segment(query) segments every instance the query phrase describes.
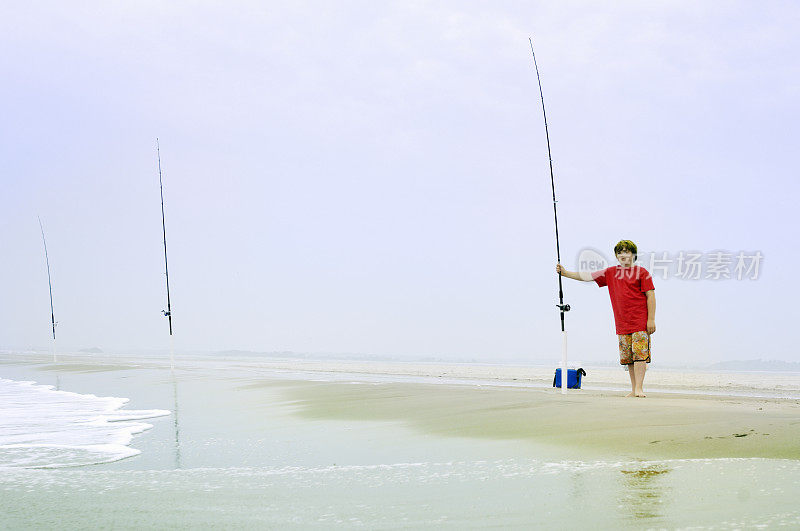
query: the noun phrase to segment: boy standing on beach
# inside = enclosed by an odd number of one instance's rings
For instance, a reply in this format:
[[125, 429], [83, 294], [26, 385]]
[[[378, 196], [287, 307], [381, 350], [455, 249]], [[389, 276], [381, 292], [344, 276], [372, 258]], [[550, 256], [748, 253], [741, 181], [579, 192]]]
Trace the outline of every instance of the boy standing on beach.
[[655, 312], [656, 307], [654, 287], [651, 275], [643, 268], [634, 264], [637, 257], [637, 247], [631, 240], [620, 240], [613, 249], [620, 265], [593, 272], [570, 272], [557, 263], [556, 270], [561, 276], [582, 281], [595, 281], [600, 288], [608, 285], [619, 343], [620, 363], [628, 368], [632, 391], [627, 396], [644, 397], [643, 384], [647, 363], [651, 362], [650, 349], [650, 335], [656, 331]]

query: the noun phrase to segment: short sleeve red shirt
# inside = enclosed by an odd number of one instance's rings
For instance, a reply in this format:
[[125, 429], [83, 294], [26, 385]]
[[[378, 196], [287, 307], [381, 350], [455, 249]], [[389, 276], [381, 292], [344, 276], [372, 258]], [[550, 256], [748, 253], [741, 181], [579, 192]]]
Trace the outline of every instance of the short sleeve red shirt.
[[647, 312], [646, 292], [654, 289], [652, 278], [647, 270], [639, 266], [634, 266], [627, 268], [616, 266], [610, 267], [604, 270], [593, 272], [592, 277], [599, 287], [608, 286], [615, 322], [617, 335], [623, 335], [646, 330], [648, 313]]

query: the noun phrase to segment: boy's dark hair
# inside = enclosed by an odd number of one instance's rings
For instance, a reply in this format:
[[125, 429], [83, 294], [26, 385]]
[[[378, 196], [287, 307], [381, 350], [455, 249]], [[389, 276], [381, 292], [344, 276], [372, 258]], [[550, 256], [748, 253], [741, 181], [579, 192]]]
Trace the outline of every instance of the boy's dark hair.
[[615, 255], [622, 251], [627, 250], [633, 253], [634, 257], [634, 261], [638, 258], [637, 250], [637, 246], [633, 241], [629, 240], [621, 240], [615, 245], [614, 250]]

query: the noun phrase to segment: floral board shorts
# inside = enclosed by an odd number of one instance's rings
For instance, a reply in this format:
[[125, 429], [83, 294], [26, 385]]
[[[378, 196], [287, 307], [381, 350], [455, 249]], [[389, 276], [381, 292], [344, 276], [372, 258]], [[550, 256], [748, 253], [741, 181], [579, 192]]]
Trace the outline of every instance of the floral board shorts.
[[620, 363], [622, 365], [627, 365], [639, 361], [651, 362], [650, 349], [650, 335], [645, 331], [641, 331], [630, 334], [618, 335]]

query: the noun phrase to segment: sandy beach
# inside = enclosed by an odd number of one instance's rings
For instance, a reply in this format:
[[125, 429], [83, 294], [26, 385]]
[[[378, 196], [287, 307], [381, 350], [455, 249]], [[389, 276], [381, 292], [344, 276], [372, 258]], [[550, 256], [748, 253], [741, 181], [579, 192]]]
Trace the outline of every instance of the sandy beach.
[[[15, 467], [4, 453], [1, 507], [11, 528], [142, 527], [311, 528], [554, 527], [552, 518], [577, 503], [593, 516], [577, 516], [577, 525], [598, 525], [602, 528], [681, 527], [731, 528], [766, 524], [800, 525], [800, 515], [795, 502], [800, 484], [800, 399], [761, 396], [795, 394], [796, 380], [755, 374], [686, 374], [653, 370], [647, 399], [625, 398], [626, 372], [592, 367], [582, 389], [565, 395], [550, 387], [551, 368], [437, 364], [372, 363], [361, 361], [179, 358], [173, 371], [163, 358], [65, 355], [55, 364], [44, 355], [0, 355], [0, 377], [15, 381], [31, 381], [76, 393], [130, 398], [125, 408], [168, 410], [170, 415], [146, 420], [153, 428], [134, 436], [129, 446], [141, 453], [119, 460], [57, 469]], [[700, 382], [696, 390], [680, 382]], [[724, 396], [724, 391], [754, 396]]]
[[800, 458], [800, 402], [780, 399], [734, 398], [651, 393], [647, 399], [623, 398], [618, 392], [572, 391], [565, 396], [553, 390], [422, 384], [388, 384], [350, 385], [343, 383], [298, 383], [285, 388], [286, 393], [296, 401], [304, 418], [315, 419], [367, 420], [400, 422], [422, 432], [445, 436], [524, 440], [555, 447], [571, 458], [682, 459], [728, 457]]

